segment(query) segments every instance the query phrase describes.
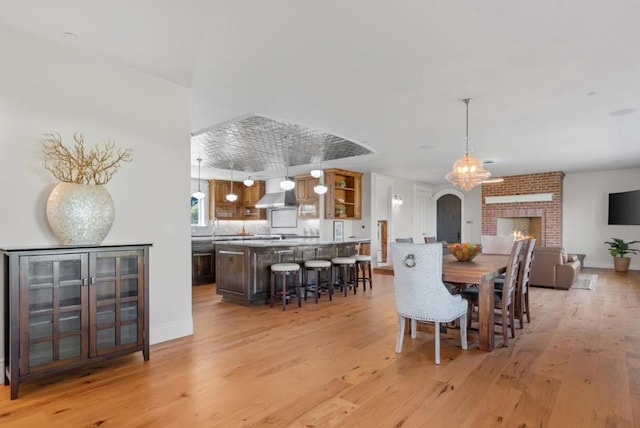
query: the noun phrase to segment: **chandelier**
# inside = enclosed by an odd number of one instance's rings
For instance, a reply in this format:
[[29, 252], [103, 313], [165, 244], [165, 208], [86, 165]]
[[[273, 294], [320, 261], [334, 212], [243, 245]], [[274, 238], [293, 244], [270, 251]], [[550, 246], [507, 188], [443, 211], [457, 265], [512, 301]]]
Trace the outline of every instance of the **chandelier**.
[[465, 149], [465, 155], [454, 163], [453, 169], [444, 177], [455, 186], [465, 191], [470, 190], [479, 185], [490, 177], [491, 173], [484, 168], [480, 160], [470, 155], [469, 150], [469, 107], [470, 97], [463, 100], [466, 105], [466, 126]]

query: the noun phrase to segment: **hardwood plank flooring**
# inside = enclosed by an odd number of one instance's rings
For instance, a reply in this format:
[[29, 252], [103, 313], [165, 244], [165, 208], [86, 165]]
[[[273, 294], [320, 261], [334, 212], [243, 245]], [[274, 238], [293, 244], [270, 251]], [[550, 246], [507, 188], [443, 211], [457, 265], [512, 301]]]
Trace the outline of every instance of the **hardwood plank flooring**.
[[509, 347], [487, 353], [477, 350], [477, 337], [470, 336], [470, 350], [462, 351], [456, 334], [442, 336], [442, 365], [434, 365], [434, 337], [428, 328], [421, 328], [415, 341], [406, 336], [402, 354], [394, 353], [397, 325], [393, 294], [393, 275], [374, 274], [374, 289], [344, 297], [338, 293], [330, 303], [325, 295], [317, 305], [311, 299], [301, 306], [247, 308], [222, 302], [213, 285], [193, 287], [194, 336], [151, 346], [151, 360], [145, 363], [139, 353], [104, 363], [101, 367], [65, 373], [50, 379], [21, 385], [19, 398], [11, 402], [7, 385], [0, 392], [0, 427], [44, 426], [53, 427], [392, 427], [640, 427], [640, 271], [621, 274], [605, 269], [584, 269], [599, 276], [596, 290], [556, 290], [540, 288], [531, 289], [532, 322], [519, 329]]

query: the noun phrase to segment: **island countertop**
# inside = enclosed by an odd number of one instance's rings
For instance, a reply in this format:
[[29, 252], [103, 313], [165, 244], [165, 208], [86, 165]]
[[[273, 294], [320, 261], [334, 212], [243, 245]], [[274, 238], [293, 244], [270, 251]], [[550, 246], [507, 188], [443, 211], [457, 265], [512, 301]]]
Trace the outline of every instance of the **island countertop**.
[[219, 241], [215, 241], [215, 245], [228, 245], [252, 247], [288, 247], [293, 246], [324, 245], [356, 244], [361, 243], [370, 243], [370, 238], [346, 238], [341, 241], [325, 240], [318, 238], [293, 238], [291, 239], [279, 239], [271, 240], [253, 239], [239, 240]]

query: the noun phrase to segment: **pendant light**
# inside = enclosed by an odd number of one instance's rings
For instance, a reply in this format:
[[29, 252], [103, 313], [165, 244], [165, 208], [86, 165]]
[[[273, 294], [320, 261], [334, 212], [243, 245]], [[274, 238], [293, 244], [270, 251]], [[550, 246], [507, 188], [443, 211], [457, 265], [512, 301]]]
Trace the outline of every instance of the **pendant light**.
[[203, 159], [201, 158], [197, 158], [198, 164], [198, 191], [192, 194], [192, 197], [196, 199], [201, 200], [205, 198], [205, 193], [203, 193], [200, 189], [201, 182], [200, 179], [200, 173], [201, 163]]
[[324, 159], [324, 144], [320, 151], [320, 158], [319, 169], [314, 169], [310, 171], [310, 175], [315, 178], [320, 178], [319, 184], [315, 185], [313, 188], [314, 193], [321, 195], [327, 193], [328, 187], [324, 183], [323, 171], [322, 167], [322, 163]]
[[234, 202], [238, 199], [238, 195], [233, 193], [233, 165], [231, 165], [231, 172], [230, 189], [230, 193], [225, 196], [225, 199], [230, 202]]
[[466, 105], [466, 126], [465, 149], [465, 153], [463, 157], [459, 159], [454, 163], [453, 168], [445, 177], [450, 183], [459, 188], [466, 191], [470, 190], [479, 185], [485, 180], [489, 179], [491, 175], [489, 171], [485, 170], [480, 160], [470, 155], [469, 150], [469, 113], [468, 113], [470, 97], [463, 100]]
[[253, 186], [254, 182], [254, 180], [250, 178], [252, 177], [250, 176], [244, 180], [243, 183], [246, 187], [250, 187]]
[[282, 190], [288, 191], [294, 189], [295, 185], [295, 181], [289, 175], [289, 165], [290, 161], [289, 156], [289, 152], [288, 139], [286, 136], [285, 139], [287, 146], [287, 156], [286, 175], [282, 181], [280, 182], [280, 186]]

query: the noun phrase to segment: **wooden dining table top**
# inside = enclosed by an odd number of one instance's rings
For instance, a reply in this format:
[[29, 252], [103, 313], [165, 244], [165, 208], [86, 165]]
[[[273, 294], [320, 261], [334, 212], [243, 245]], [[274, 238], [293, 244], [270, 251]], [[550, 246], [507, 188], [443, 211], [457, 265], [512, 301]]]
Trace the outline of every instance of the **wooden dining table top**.
[[483, 279], [487, 281], [505, 272], [509, 256], [496, 254], [479, 254], [471, 261], [460, 262], [452, 255], [443, 255], [443, 281], [457, 283], [480, 284]]

